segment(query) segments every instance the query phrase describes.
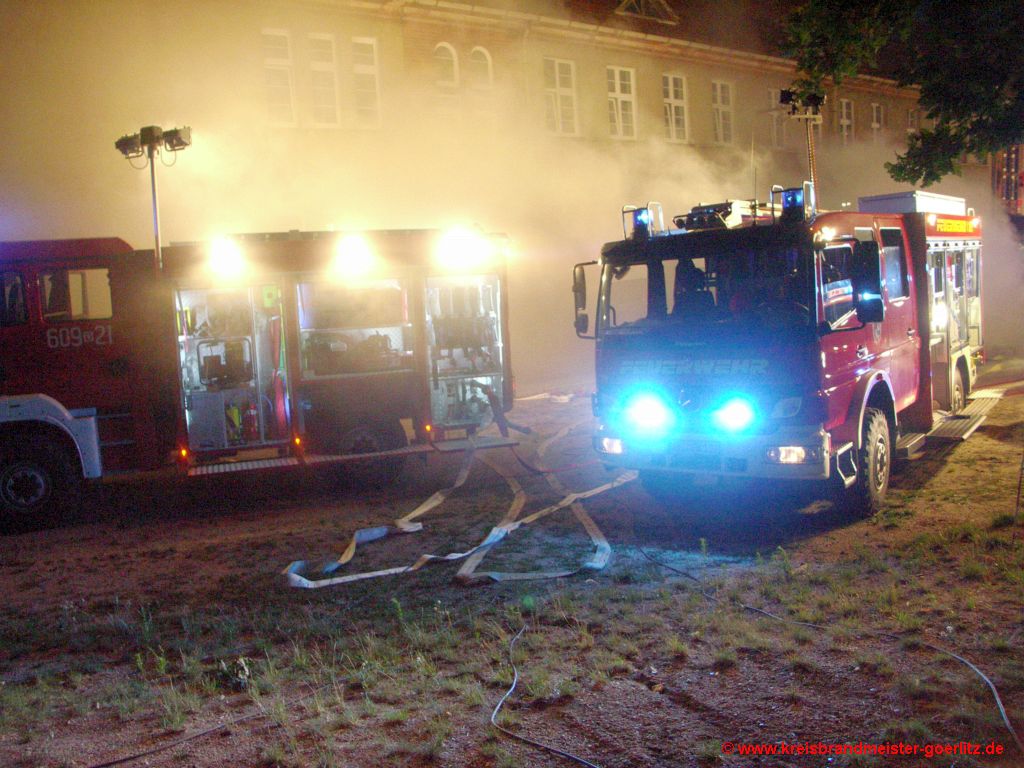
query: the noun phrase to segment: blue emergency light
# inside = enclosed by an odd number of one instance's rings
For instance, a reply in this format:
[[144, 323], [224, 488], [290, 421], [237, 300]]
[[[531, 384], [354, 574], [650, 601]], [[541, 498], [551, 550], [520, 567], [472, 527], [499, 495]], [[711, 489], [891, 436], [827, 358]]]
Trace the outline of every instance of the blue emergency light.
[[804, 182], [803, 186], [781, 190], [782, 210], [781, 218], [785, 221], [801, 221], [813, 217], [816, 212], [816, 203], [814, 187], [811, 182]]

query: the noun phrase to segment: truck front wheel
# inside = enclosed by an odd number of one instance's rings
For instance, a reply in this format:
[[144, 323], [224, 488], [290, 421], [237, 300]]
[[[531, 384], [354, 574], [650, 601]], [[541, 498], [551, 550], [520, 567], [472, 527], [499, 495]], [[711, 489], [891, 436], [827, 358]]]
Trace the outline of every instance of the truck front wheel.
[[866, 516], [872, 515], [879, 510], [888, 489], [892, 462], [892, 447], [888, 422], [883, 411], [870, 407], [865, 413], [862, 446], [858, 456], [856, 483], [845, 492], [845, 502], [850, 511]]
[[75, 476], [72, 464], [65, 452], [58, 448], [29, 441], [20, 447], [8, 446], [0, 447], [0, 528], [10, 531], [25, 530], [49, 526], [60, 522], [74, 498]]

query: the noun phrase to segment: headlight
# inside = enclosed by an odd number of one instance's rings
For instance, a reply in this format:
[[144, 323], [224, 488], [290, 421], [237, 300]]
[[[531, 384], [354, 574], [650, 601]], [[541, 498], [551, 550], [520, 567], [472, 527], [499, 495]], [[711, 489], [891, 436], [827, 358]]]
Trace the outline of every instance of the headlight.
[[747, 398], [736, 397], [728, 400], [711, 413], [712, 421], [716, 427], [728, 432], [741, 432], [754, 422], [755, 416], [755, 410], [753, 405]]
[[771, 418], [778, 419], [792, 418], [800, 412], [802, 403], [802, 399], [797, 396], [792, 398], [784, 398], [777, 402], [771, 413]]
[[641, 392], [632, 395], [626, 401], [623, 408], [623, 417], [626, 427], [631, 431], [644, 436], [663, 436], [674, 426], [675, 420], [674, 411], [664, 398], [654, 392]]

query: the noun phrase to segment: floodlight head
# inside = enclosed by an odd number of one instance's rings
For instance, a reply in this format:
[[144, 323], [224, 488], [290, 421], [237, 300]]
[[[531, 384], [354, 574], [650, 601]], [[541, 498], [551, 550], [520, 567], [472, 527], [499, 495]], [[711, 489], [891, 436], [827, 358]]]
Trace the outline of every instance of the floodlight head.
[[163, 130], [158, 126], [148, 126], [140, 129], [140, 133], [141, 143], [147, 147], [159, 145], [163, 139]]
[[175, 128], [162, 133], [165, 148], [170, 151], [178, 151], [191, 145], [191, 129], [187, 126], [179, 128]]
[[123, 136], [115, 142], [115, 148], [123, 154], [128, 159], [134, 158], [142, 156], [143, 151], [139, 134], [128, 135]]
[[811, 108], [813, 114], [818, 114], [821, 108], [824, 104], [826, 100], [825, 94], [817, 93], [809, 93], [804, 100], [806, 106]]

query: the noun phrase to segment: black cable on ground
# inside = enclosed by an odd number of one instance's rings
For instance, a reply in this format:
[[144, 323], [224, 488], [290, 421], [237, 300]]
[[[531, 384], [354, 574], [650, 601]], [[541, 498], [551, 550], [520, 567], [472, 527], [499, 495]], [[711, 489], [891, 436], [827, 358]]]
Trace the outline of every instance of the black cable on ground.
[[495, 721], [503, 705], [516, 688], [518, 681], [518, 671], [513, 658], [514, 645], [528, 627], [525, 622], [509, 643], [508, 658], [514, 674], [512, 684], [495, 706], [490, 719], [491, 725], [501, 733], [535, 747], [570, 760], [590, 768], [601, 768], [600, 766], [585, 759], [557, 748], [506, 729]]
[[[241, 716], [220, 724], [212, 726], [149, 749], [103, 762], [89, 765], [88, 768], [107, 768], [132, 762], [196, 740], [203, 737], [234, 726], [244, 722], [269, 716], [267, 712], [261, 711]], [[292, 705], [298, 704], [319, 692], [327, 689], [326, 684], [305, 694], [293, 700]]]
[[[956, 653], [924, 641], [915, 640], [922, 646], [961, 662], [979, 676], [990, 689], [1004, 724], [1011, 735], [1019, 751], [1024, 755], [1024, 745], [1011, 723], [997, 689], [990, 679], [972, 662]], [[701, 580], [689, 573], [656, 559], [646, 552], [641, 546], [637, 549], [650, 561], [661, 567], [692, 580], [698, 584], [702, 595], [709, 600], [716, 603], [722, 602], [715, 595], [705, 589]], [[778, 621], [812, 628], [825, 632], [829, 631], [827, 627], [809, 622], [800, 621], [779, 616], [763, 609], [740, 602], [738, 605], [745, 610], [763, 615]], [[907, 639], [906, 637], [887, 632], [864, 629], [862, 635], [880, 637], [900, 641]]]

